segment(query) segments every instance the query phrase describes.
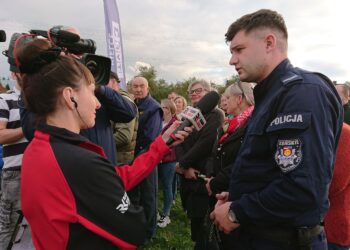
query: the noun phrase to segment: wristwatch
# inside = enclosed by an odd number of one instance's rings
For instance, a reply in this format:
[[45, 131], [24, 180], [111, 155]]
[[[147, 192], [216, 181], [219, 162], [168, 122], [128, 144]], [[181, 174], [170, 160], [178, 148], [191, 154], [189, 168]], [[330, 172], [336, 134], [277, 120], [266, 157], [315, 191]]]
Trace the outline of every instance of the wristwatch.
[[234, 212], [230, 209], [228, 213], [228, 219], [233, 223], [239, 224], [239, 223]]

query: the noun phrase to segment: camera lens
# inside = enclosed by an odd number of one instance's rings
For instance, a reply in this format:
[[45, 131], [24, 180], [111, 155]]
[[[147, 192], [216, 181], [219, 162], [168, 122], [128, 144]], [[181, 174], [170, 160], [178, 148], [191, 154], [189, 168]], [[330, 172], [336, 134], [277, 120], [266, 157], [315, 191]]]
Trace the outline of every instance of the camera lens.
[[90, 71], [92, 74], [95, 80], [96, 84], [103, 85], [104, 85], [108, 84], [111, 67], [111, 62], [110, 58], [105, 57], [92, 54], [83, 54], [82, 58], [80, 60]]
[[96, 62], [94, 61], [91, 61], [87, 62], [86, 66], [90, 71], [94, 77], [95, 79], [98, 74], [98, 66]]

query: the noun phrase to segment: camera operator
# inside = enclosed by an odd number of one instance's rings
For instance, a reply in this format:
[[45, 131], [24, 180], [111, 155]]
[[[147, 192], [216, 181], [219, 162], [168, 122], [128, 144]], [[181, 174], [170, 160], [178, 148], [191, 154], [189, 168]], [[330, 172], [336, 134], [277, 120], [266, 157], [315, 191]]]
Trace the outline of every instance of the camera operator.
[[[84, 136], [94, 143], [99, 145], [104, 149], [106, 156], [113, 164], [117, 164], [117, 159], [116, 148], [110, 121], [117, 122], [130, 122], [136, 115], [137, 111], [135, 105], [129, 100], [121, 95], [116, 91], [111, 88], [106, 86], [96, 85], [95, 94], [98, 100], [101, 104], [101, 108], [96, 111], [96, 122], [94, 127], [81, 130], [80, 134]], [[29, 140], [33, 139], [35, 126], [34, 120], [36, 119], [23, 107], [21, 109], [21, 122], [25, 137]], [[70, 32], [79, 35], [79, 31], [75, 28], [71, 27], [62, 27], [62, 30]], [[77, 59], [81, 57], [81, 55], [69, 53], [67, 55]]]

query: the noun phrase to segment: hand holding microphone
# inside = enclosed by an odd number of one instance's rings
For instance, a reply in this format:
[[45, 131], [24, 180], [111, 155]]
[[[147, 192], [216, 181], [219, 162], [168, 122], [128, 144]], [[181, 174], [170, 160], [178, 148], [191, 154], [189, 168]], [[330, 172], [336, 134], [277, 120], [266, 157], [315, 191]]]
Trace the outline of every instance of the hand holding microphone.
[[[184, 131], [185, 127], [189, 127], [193, 126], [198, 132], [206, 123], [204, 116], [202, 116], [212, 111], [217, 105], [219, 101], [220, 97], [218, 93], [214, 91], [211, 91], [202, 98], [197, 104], [196, 108], [192, 107], [188, 107], [180, 114], [182, 117], [182, 122], [180, 126], [171, 134], [169, 139], [165, 140], [167, 145], [172, 145], [177, 138], [176, 134], [180, 131]], [[172, 128], [170, 127], [165, 133], [169, 131]]]

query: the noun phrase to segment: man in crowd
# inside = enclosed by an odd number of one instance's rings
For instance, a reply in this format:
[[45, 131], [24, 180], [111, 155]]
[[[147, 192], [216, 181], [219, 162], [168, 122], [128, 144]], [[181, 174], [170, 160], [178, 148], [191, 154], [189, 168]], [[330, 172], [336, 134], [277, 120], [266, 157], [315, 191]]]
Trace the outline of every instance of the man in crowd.
[[20, 115], [18, 103], [21, 89], [21, 77], [19, 73], [19, 69], [14, 65], [10, 65], [11, 77], [16, 80], [16, 84], [12, 90], [6, 93], [0, 94], [0, 144], [3, 144], [3, 156], [4, 164], [2, 172], [2, 181], [1, 186], [2, 194], [0, 200], [0, 249], [7, 249], [19, 218], [20, 202], [20, 184], [21, 164], [23, 153], [28, 143], [23, 134], [20, 124]]
[[342, 125], [343, 111], [340, 99], [331, 81], [324, 76], [293, 67], [287, 57], [288, 39], [287, 29], [282, 16], [275, 11], [263, 9], [242, 17], [230, 25], [226, 35], [226, 41], [230, 43], [231, 65], [235, 66], [241, 81], [254, 82], [258, 83], [254, 90], [255, 109], [251, 119], [239, 154], [233, 166], [229, 194], [223, 193], [217, 196], [219, 200], [211, 216], [220, 229], [226, 232], [237, 231], [236, 249], [244, 250], [255, 249], [279, 249], [283, 250], [300, 249], [328, 249], [322, 225], [324, 216], [328, 208], [328, 190], [332, 175], [336, 150]]
[[[135, 152], [135, 156], [141, 154], [160, 133], [162, 128], [162, 120], [163, 112], [158, 102], [150, 96], [148, 82], [144, 77], [137, 76], [132, 81], [132, 92], [135, 98], [135, 102], [138, 108], [139, 114], [139, 125], [137, 133]], [[145, 240], [149, 240], [155, 236], [157, 217], [156, 195], [157, 191], [157, 168], [155, 168], [152, 173], [137, 186], [130, 194], [131, 200], [139, 203], [144, 209], [147, 221], [146, 238]]]
[[[128, 164], [132, 162], [134, 158], [134, 151], [136, 144], [137, 131], [138, 127], [138, 122], [139, 116], [137, 111], [135, 118], [129, 122], [125, 123], [116, 123], [112, 124], [113, 132], [117, 150], [117, 164]], [[125, 98], [126, 98], [131, 102], [133, 98], [132, 95], [120, 88], [119, 84], [120, 82], [118, 75], [114, 72], [110, 71], [110, 80], [108, 86], [117, 91]]]
[[168, 94], [168, 99], [174, 102], [176, 97], [178, 96], [176, 92], [173, 91]]

